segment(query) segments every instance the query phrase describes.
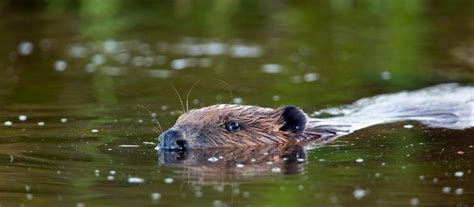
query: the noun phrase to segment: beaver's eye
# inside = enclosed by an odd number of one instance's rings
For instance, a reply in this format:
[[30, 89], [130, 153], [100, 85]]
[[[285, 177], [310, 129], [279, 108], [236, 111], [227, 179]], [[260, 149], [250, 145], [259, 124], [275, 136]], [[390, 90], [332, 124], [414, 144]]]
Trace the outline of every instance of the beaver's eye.
[[231, 121], [227, 123], [226, 126], [225, 126], [228, 131], [232, 133], [237, 132], [239, 129], [240, 131], [240, 124], [236, 121]]

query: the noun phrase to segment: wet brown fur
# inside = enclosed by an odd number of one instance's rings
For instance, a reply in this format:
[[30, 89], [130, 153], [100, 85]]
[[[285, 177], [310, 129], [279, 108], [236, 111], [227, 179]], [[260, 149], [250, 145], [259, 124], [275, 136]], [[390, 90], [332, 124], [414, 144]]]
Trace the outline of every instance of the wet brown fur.
[[[274, 109], [255, 106], [250, 106], [226, 104], [220, 104], [192, 110], [180, 116], [172, 128], [185, 130], [185, 138], [193, 149], [206, 148], [225, 148], [238, 147], [263, 146], [285, 144], [294, 141], [306, 139], [310, 137], [319, 136], [312, 131], [306, 129], [302, 132], [285, 131], [280, 129], [285, 125], [285, 120], [282, 115], [284, 107]], [[235, 121], [239, 122], [241, 126], [241, 130], [233, 133], [229, 132], [224, 126], [230, 121]], [[308, 117], [301, 111], [305, 119]]]

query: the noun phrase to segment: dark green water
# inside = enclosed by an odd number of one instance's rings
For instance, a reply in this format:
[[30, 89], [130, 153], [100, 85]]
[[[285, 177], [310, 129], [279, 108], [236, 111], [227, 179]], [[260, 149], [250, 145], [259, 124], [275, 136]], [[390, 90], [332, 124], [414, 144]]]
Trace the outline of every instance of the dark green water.
[[[431, 129], [413, 122], [382, 125], [369, 128], [307, 152], [307, 160], [297, 165], [298, 170], [289, 175], [271, 171], [271, 164], [261, 163], [262, 170], [253, 172], [201, 171], [193, 167], [165, 165], [155, 149], [159, 127], [149, 113], [154, 113], [163, 128], [171, 127], [182, 109], [171, 84], [184, 96], [194, 83], [198, 81], [190, 96], [190, 108], [231, 102], [272, 107], [291, 104], [299, 106], [309, 113], [319, 109], [347, 104], [361, 98], [379, 94], [420, 88], [446, 82], [474, 84], [474, 4], [470, 1], [351, 1], [347, 0], [310, 2], [260, 1], [126, 1], [120, 0], [52, 1], [5, 1], [0, 4], [0, 165], [0, 206], [240, 206], [397, 206], [424, 205], [473, 206], [474, 202], [473, 160], [474, 156], [474, 129], [463, 130]], [[414, 128], [403, 128], [407, 124], [412, 124]]]

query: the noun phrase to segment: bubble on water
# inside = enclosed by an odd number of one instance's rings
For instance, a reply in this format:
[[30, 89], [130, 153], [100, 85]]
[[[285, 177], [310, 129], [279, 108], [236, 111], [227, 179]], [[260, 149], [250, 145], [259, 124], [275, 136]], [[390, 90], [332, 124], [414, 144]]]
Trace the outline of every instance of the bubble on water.
[[38, 122], [37, 125], [40, 126], [44, 126], [45, 124], [45, 122]]
[[233, 97], [232, 102], [235, 104], [241, 104], [243, 100], [242, 98], [238, 97], [234, 98]]
[[106, 53], [112, 53], [116, 52], [119, 47], [119, 43], [117, 41], [110, 39], [106, 40], [103, 44], [103, 48]]
[[29, 185], [25, 185], [25, 189], [27, 192], [31, 190], [31, 187]]
[[355, 199], [359, 200], [366, 196], [367, 195], [367, 191], [362, 189], [357, 189], [353, 191], [353, 195], [355, 198]]
[[61, 123], [65, 123], [69, 120], [66, 118], [61, 118], [60, 121]]
[[138, 177], [129, 177], [128, 179], [128, 183], [137, 184], [144, 183], [145, 179]]
[[281, 172], [281, 168], [277, 167], [274, 167], [270, 170], [274, 173], [280, 173]]
[[95, 169], [94, 172], [94, 173], [97, 178], [100, 174], [100, 170], [99, 169]]
[[63, 60], [58, 60], [54, 62], [54, 69], [59, 72], [65, 71], [65, 70], [67, 67], [67, 63]]
[[262, 50], [260, 47], [256, 46], [250, 46], [239, 44], [238, 44], [230, 47], [229, 52], [231, 57], [240, 58], [253, 58], [261, 56], [262, 52]]
[[196, 64], [196, 59], [192, 58], [186, 58], [184, 59], [176, 59], [171, 62], [171, 66], [173, 69], [180, 70], [190, 67], [194, 67]]
[[359, 158], [355, 160], [357, 163], [361, 163], [365, 161], [361, 158]]
[[107, 177], [108, 182], [109, 181], [113, 181], [114, 180], [114, 176], [110, 175], [108, 176]]
[[26, 199], [28, 200], [32, 200], [33, 199], [33, 195], [29, 193], [26, 194]]
[[265, 73], [275, 74], [276, 73], [281, 73], [283, 71], [284, 67], [278, 64], [265, 64], [261, 66], [261, 71]]
[[91, 132], [94, 133], [98, 133], [100, 131], [97, 129], [92, 129]]
[[315, 81], [319, 79], [319, 74], [317, 73], [307, 73], [309, 74], [305, 74], [303, 77], [303, 79], [307, 82], [311, 82]]
[[83, 58], [85, 57], [87, 53], [87, 49], [86, 48], [79, 45], [72, 45], [69, 50], [69, 56], [73, 58]]
[[387, 80], [391, 79], [392, 75], [389, 71], [385, 71], [380, 74], [381, 75], [381, 79], [383, 80]]
[[409, 124], [405, 125], [402, 127], [409, 129], [415, 127], [413, 125]]
[[226, 203], [223, 202], [219, 200], [214, 200], [213, 202], [213, 206], [216, 207], [222, 207], [227, 206]]
[[28, 117], [25, 115], [19, 115], [18, 118], [19, 121], [26, 121]]
[[272, 165], [274, 163], [271, 161], [267, 161], [266, 164], [268, 165]]
[[76, 203], [76, 207], [85, 207], [86, 205], [84, 203], [80, 202], [78, 203]]
[[155, 201], [159, 200], [161, 198], [161, 194], [157, 192], [153, 192], [155, 193], [151, 193], [151, 199]]
[[33, 50], [33, 44], [30, 42], [28, 41], [24, 41], [26, 42], [21, 42], [18, 46], [18, 53], [23, 56], [26, 56], [31, 54]]
[[237, 164], [236, 165], [237, 168], [242, 168], [246, 166], [244, 165], [239, 163]]
[[257, 159], [253, 158], [249, 161], [254, 162], [256, 162], [256, 160]]
[[114, 170], [110, 170], [109, 173], [111, 175], [116, 175], [116, 171]]
[[457, 177], [463, 177], [464, 173], [465, 172], [459, 171], [458, 171], [453, 174]]
[[131, 144], [121, 144], [123, 145], [118, 145], [118, 147], [125, 148], [134, 148], [139, 147], [139, 145]]
[[211, 157], [207, 159], [209, 160], [207, 161], [212, 162], [217, 162], [219, 159], [215, 157]]
[[381, 175], [381, 173], [377, 172], [377, 174], [376, 172], [374, 176], [376, 177], [380, 177]]
[[306, 160], [303, 158], [297, 158], [297, 162], [304, 162]]
[[91, 60], [93, 64], [97, 65], [101, 65], [105, 63], [106, 61], [106, 59], [104, 55], [100, 54], [96, 54], [92, 56]]
[[225, 44], [218, 42], [212, 42], [204, 45], [204, 49], [206, 54], [212, 56], [220, 55], [225, 53], [226, 48]]
[[410, 205], [415, 206], [417, 206], [419, 203], [419, 199], [417, 198], [412, 198], [410, 201]]
[[165, 183], [170, 184], [174, 182], [174, 179], [172, 178], [165, 178], [164, 181]]
[[445, 193], [450, 193], [451, 192], [451, 188], [452, 187], [446, 186], [442, 188], [442, 192]]
[[4, 126], [12, 126], [13, 124], [13, 122], [11, 121], [5, 121], [4, 124]]
[[455, 194], [458, 195], [462, 195], [464, 193], [464, 189], [462, 188], [459, 188], [455, 189]]
[[276, 95], [274, 95], [273, 97], [272, 95], [272, 100], [275, 101], [279, 101], [280, 100], [280, 96]]

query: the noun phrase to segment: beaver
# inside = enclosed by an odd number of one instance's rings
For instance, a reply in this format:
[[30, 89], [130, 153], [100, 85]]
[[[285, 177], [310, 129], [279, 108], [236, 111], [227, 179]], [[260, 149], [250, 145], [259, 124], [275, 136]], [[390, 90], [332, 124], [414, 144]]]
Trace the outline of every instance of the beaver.
[[443, 84], [409, 92], [405, 91], [397, 93], [381, 95], [359, 100], [348, 106], [322, 110], [318, 112], [340, 115], [334, 117], [321, 119], [310, 117], [300, 108], [291, 105], [280, 107], [276, 109], [256, 106], [228, 104], [219, 104], [191, 110], [181, 115], [177, 120], [175, 125], [160, 135], [158, 148], [165, 150], [176, 150], [222, 148], [240, 148], [277, 145], [292, 143], [303, 145], [327, 142], [361, 129], [378, 124], [410, 120], [411, 121], [418, 121], [429, 127], [440, 127], [454, 129], [464, 129], [474, 126], [474, 87], [464, 86], [457, 84]]

